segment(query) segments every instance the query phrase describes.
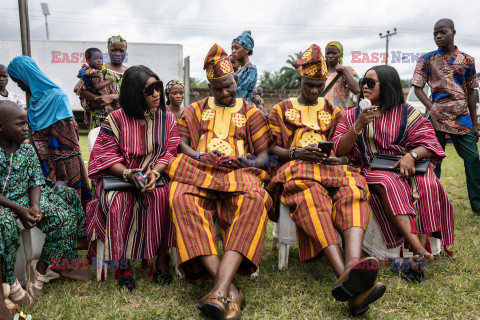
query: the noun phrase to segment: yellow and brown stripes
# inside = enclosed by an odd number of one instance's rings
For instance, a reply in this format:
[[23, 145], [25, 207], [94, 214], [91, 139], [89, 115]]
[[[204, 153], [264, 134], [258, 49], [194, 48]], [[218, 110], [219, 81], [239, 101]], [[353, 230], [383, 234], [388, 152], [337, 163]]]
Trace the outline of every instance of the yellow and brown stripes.
[[244, 261], [237, 272], [244, 274], [251, 273], [260, 263], [263, 251], [263, 244], [267, 220], [267, 210], [272, 204], [271, 199], [263, 188], [258, 188], [243, 192], [233, 192], [221, 194], [211, 190], [172, 181], [170, 187], [169, 203], [171, 208], [172, 220], [175, 225], [180, 269], [188, 282], [198, 284], [208, 279], [210, 275], [198, 259], [199, 256], [218, 254], [215, 223], [216, 219], [222, 235], [224, 251], [231, 250], [241, 253], [244, 257]]

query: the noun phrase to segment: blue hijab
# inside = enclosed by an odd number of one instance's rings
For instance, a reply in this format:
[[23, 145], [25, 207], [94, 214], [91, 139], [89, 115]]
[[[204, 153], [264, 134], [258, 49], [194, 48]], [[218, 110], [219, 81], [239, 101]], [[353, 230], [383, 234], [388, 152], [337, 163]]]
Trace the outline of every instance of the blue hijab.
[[251, 35], [251, 31], [249, 30], [245, 30], [247, 31], [243, 31], [241, 35], [234, 39], [233, 42], [235, 42], [243, 46], [245, 49], [250, 50], [249, 54], [250, 56], [253, 52], [254, 45], [254, 41]]
[[32, 58], [28, 56], [18, 56], [13, 59], [8, 66], [7, 71], [10, 77], [21, 81], [27, 85], [31, 92], [31, 96], [30, 105], [28, 111], [28, 117], [32, 131], [38, 131], [46, 128], [58, 121], [66, 118], [73, 117], [71, 106], [68, 97], [62, 89], [43, 73]]

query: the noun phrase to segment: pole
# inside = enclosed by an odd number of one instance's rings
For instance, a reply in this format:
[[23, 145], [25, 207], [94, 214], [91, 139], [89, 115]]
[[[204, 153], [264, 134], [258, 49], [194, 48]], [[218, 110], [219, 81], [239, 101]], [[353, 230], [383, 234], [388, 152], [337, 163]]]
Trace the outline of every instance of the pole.
[[186, 107], [190, 105], [190, 92], [191, 94], [190, 85], [190, 58], [188, 55], [184, 60], [184, 92], [184, 98], [185, 96], [184, 102], [184, 106]]
[[27, 0], [18, 0], [19, 10], [20, 25], [22, 49], [22, 54], [24, 55], [31, 56], [30, 37], [29, 21], [28, 12], [28, 5]]
[[45, 15], [45, 19], [46, 33], [47, 40], [49, 40], [49, 31], [48, 26], [47, 15]]
[[388, 65], [388, 49], [390, 38], [390, 37], [397, 34], [396, 30], [398, 29], [394, 28], [394, 32], [392, 33], [390, 33], [390, 30], [387, 30], [385, 35], [382, 36], [382, 33], [379, 33], [379, 37], [381, 38], [385, 38], [386, 40], [386, 57], [385, 64]]

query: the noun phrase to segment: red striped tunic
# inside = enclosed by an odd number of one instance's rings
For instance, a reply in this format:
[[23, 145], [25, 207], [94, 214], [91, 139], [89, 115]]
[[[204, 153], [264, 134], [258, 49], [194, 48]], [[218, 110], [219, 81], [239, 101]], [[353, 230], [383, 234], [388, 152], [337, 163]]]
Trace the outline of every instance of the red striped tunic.
[[[402, 104], [387, 111], [363, 129], [361, 134], [349, 156], [351, 163], [362, 168], [362, 173], [365, 177], [369, 185], [377, 184], [384, 187], [392, 210], [395, 215], [409, 214], [416, 217], [416, 225], [418, 233], [431, 233], [440, 231], [442, 239], [445, 245], [452, 245], [454, 240], [453, 208], [440, 182], [436, 177], [430, 167], [426, 174], [418, 174], [407, 180], [402, 178], [398, 172], [378, 170], [371, 170], [370, 166], [374, 153], [393, 154], [405, 153], [417, 147], [422, 146], [433, 153], [431, 162], [439, 162], [444, 158], [445, 154], [436, 137], [431, 123], [418, 112], [414, 107], [408, 106], [406, 130], [398, 143], [397, 138], [400, 131], [402, 112]], [[404, 240], [383, 210], [381, 199], [378, 195], [372, 193], [370, 204], [382, 230], [388, 248], [394, 248], [402, 244]], [[344, 115], [337, 126], [333, 139], [335, 152], [337, 150], [341, 137], [352, 127], [356, 120], [355, 109], [349, 109]], [[360, 141], [363, 141], [366, 154], [362, 155]]]
[[175, 116], [171, 113], [157, 110], [153, 118], [143, 125], [133, 118], [126, 115], [123, 110], [119, 109], [111, 113], [102, 125], [99, 135], [91, 154], [88, 168], [90, 179], [99, 179], [96, 188], [97, 198], [89, 203], [87, 207], [87, 230], [90, 243], [98, 238], [105, 243], [105, 259], [128, 259], [151, 258], [155, 256], [159, 246], [174, 246], [174, 234], [168, 211], [168, 186], [160, 187], [149, 193], [116, 192], [118, 191], [103, 192], [101, 178], [108, 174], [108, 168], [120, 162], [130, 169], [141, 168], [143, 172], [157, 163], [165, 164], [177, 155], [177, 149], [180, 139], [175, 122]]

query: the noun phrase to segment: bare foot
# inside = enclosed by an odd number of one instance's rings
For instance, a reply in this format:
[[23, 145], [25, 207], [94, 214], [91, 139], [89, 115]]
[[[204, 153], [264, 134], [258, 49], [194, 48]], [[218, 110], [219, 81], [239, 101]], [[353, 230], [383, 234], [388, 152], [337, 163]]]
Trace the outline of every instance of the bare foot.
[[79, 269], [71, 270], [67, 269], [65, 270], [61, 270], [60, 273], [62, 277], [73, 280], [78, 281], [85, 281], [85, 282], [93, 280], [95, 278], [93, 274], [90, 273], [85, 270]]
[[422, 255], [414, 255], [410, 260], [409, 258], [408, 262], [413, 271], [420, 273], [427, 268], [428, 264], [429, 264], [434, 261], [434, 256], [428, 252]]

